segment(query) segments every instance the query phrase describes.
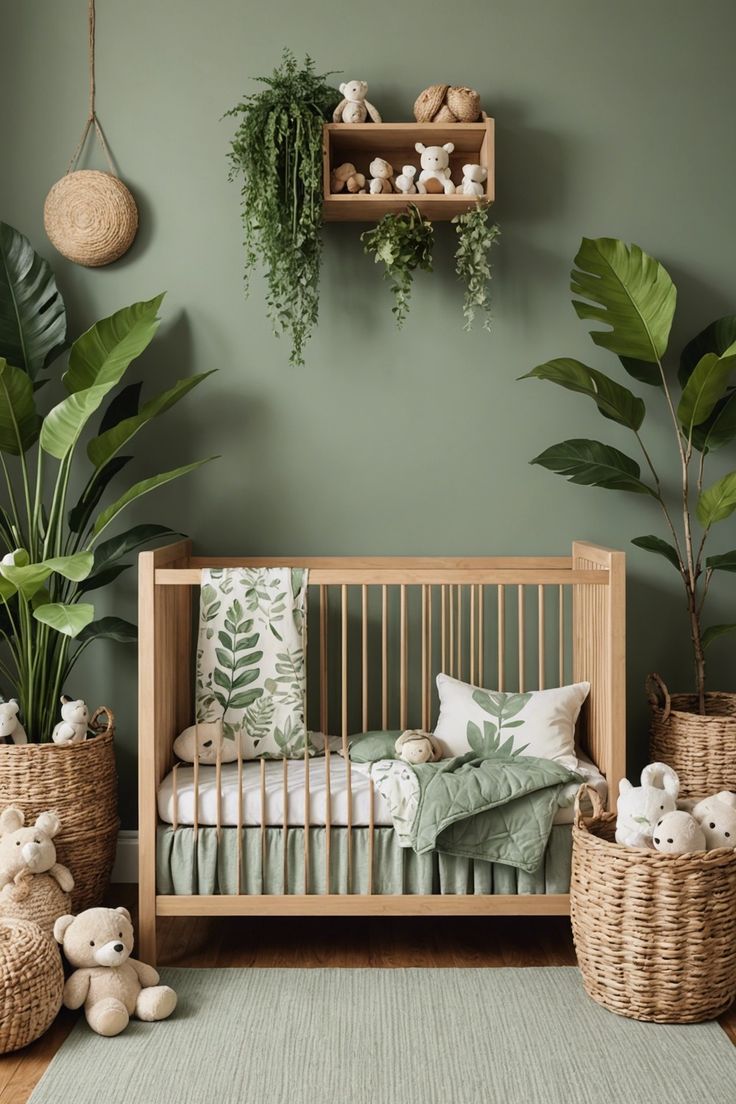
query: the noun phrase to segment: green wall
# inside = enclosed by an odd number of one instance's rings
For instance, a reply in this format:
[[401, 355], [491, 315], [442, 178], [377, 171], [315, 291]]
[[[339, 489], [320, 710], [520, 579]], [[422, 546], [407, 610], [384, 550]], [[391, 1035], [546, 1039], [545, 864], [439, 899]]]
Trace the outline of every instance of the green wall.
[[[76, 332], [119, 306], [167, 288], [163, 329], [139, 367], [152, 391], [192, 372], [217, 367], [220, 373], [140, 440], [140, 474], [216, 452], [221, 460], [142, 505], [137, 517], [162, 520], [192, 535], [198, 549], [215, 553], [397, 553], [496, 554], [565, 552], [575, 536], [627, 548], [630, 537], [658, 529], [648, 501], [568, 485], [527, 461], [555, 440], [604, 432], [608, 442], [629, 449], [625, 431], [599, 422], [585, 401], [541, 384], [514, 382], [531, 365], [555, 355], [574, 355], [604, 369], [612, 361], [593, 346], [569, 306], [568, 271], [581, 236], [613, 235], [636, 241], [666, 263], [680, 290], [674, 347], [711, 319], [733, 309], [736, 153], [733, 135], [735, 6], [728, 0], [553, 0], [467, 0], [463, 5], [375, 0], [355, 13], [324, 0], [254, 3], [232, 0], [98, 0], [98, 108], [114, 153], [139, 202], [143, 225], [132, 252], [110, 269], [86, 270], [61, 261], [43, 237], [44, 195], [66, 167], [86, 114], [86, 0], [2, 0], [0, 217], [23, 230], [54, 264]], [[288, 366], [288, 346], [270, 335], [257, 279], [251, 301], [243, 301], [238, 189], [227, 181], [226, 154], [233, 123], [220, 118], [257, 75], [271, 70], [285, 44], [313, 55], [318, 66], [370, 81], [370, 97], [388, 119], [408, 118], [416, 92], [437, 79], [476, 86], [497, 123], [497, 217], [504, 231], [495, 262], [495, 331], [463, 334], [448, 228], [440, 226], [436, 274], [418, 277], [411, 315], [402, 334], [393, 330], [389, 292], [358, 244], [358, 225], [326, 228], [320, 323], [303, 370]], [[629, 691], [632, 753], [638, 763], [646, 746], [643, 675], [654, 667], [679, 687], [690, 678], [686, 623], [674, 575], [665, 563], [629, 548]], [[135, 655], [102, 644], [72, 690], [113, 704], [119, 716], [122, 813], [127, 826], [135, 819]], [[735, 690], [732, 651], [725, 643], [713, 650], [712, 686]], [[136, 579], [131, 571], [112, 595], [118, 613], [134, 616]], [[647, 425], [656, 458], [672, 457], [662, 411]], [[716, 592], [714, 620], [735, 620], [736, 600], [727, 579]], [[735, 544], [736, 525], [725, 523], [721, 550]]]

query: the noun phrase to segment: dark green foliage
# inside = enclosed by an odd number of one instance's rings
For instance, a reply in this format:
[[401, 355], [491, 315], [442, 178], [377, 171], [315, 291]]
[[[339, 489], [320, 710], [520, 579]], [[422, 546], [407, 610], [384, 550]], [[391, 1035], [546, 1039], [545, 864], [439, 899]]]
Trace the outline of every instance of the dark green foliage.
[[425, 219], [415, 204], [409, 204], [406, 211], [386, 214], [374, 229], [364, 232], [361, 237], [366, 253], [373, 256], [375, 263], [382, 262], [385, 267], [384, 276], [392, 281], [391, 290], [395, 301], [392, 309], [399, 329], [403, 324], [408, 313], [414, 271], [418, 268], [428, 271], [432, 271], [432, 254], [434, 235], [432, 223]]
[[486, 331], [491, 329], [491, 307], [490, 282], [492, 274], [489, 256], [491, 248], [501, 232], [497, 224], [489, 224], [489, 207], [487, 203], [478, 202], [472, 209], [453, 218], [458, 238], [455, 260], [457, 277], [465, 284], [463, 308], [464, 328], [470, 330], [478, 310], [484, 314], [483, 327]]

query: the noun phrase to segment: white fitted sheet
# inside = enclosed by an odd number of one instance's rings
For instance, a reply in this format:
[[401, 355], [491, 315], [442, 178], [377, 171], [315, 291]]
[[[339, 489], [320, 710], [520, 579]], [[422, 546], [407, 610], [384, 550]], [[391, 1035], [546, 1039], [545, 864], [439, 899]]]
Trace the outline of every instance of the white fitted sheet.
[[[242, 825], [247, 826], [281, 826], [284, 822], [283, 760], [265, 760], [265, 819], [261, 818], [261, 761], [245, 761], [242, 765]], [[158, 792], [158, 811], [161, 822], [183, 826], [195, 824], [194, 766], [180, 764], [176, 769], [176, 796], [173, 770], [163, 779]], [[296, 826], [305, 824], [306, 788], [305, 760], [287, 760], [287, 824]], [[347, 826], [347, 765], [341, 756], [333, 754], [330, 759], [331, 822], [332, 826]], [[324, 757], [309, 759], [309, 824], [322, 827], [326, 822], [326, 778]], [[218, 801], [215, 766], [199, 766], [197, 821], [200, 826], [218, 825], [217, 807]], [[351, 763], [352, 811], [351, 824], [356, 827], [368, 826], [370, 818], [370, 783], [367, 765]], [[224, 764], [221, 769], [220, 826], [238, 826], [238, 763]], [[578, 772], [593, 785], [605, 802], [607, 794], [606, 781], [591, 761], [580, 756]], [[392, 826], [389, 806], [374, 788], [374, 825]], [[574, 818], [572, 804], [557, 811], [554, 824], [570, 824]]]

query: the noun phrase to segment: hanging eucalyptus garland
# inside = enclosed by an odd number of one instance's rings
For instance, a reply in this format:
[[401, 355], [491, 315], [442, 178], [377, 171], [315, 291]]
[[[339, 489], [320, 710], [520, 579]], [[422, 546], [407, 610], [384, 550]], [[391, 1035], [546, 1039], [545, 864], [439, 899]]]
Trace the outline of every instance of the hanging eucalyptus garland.
[[500, 234], [499, 225], [489, 223], [489, 205], [479, 201], [472, 209], [453, 218], [458, 238], [455, 256], [456, 273], [465, 286], [463, 306], [464, 330], [470, 331], [477, 312], [484, 313], [483, 328], [488, 332], [491, 328], [490, 311], [491, 307], [490, 282], [492, 274], [489, 256], [491, 248]]

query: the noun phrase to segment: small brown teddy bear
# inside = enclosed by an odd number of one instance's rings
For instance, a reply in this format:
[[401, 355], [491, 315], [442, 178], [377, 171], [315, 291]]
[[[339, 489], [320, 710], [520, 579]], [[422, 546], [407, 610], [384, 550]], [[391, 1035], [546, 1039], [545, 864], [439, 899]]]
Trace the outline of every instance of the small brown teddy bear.
[[406, 730], [397, 738], [394, 749], [402, 760], [410, 764], [419, 764], [437, 761], [442, 758], [442, 752], [434, 736], [429, 733], [419, 730]]
[[65, 1007], [74, 1010], [84, 1006], [87, 1023], [98, 1034], [110, 1037], [121, 1034], [132, 1015], [143, 1021], [162, 1021], [173, 1012], [177, 1002], [176, 993], [168, 986], [159, 984], [159, 975], [154, 968], [130, 958], [135, 938], [130, 915], [123, 906], [115, 909], [99, 907], [86, 910], [77, 916], [67, 915], [59, 917], [54, 926], [55, 940], [62, 945], [67, 960], [75, 969], [65, 984], [63, 1000]]
[[355, 166], [351, 163], [345, 163], [332, 170], [330, 181], [330, 187], [331, 193], [336, 194], [345, 191], [355, 194], [366, 194], [366, 179], [364, 174], [357, 172]]
[[369, 192], [373, 195], [378, 194], [393, 193], [394, 189], [393, 182], [394, 170], [391, 164], [387, 161], [381, 158], [376, 158], [370, 163], [369, 170], [371, 178], [369, 182]]
[[40, 814], [32, 826], [24, 827], [25, 817], [22, 810], [14, 806], [8, 806], [0, 815], [0, 889], [12, 882], [26, 870], [34, 874], [48, 873], [57, 881], [61, 890], [68, 894], [74, 887], [74, 879], [66, 867], [56, 862], [56, 850], [52, 839], [59, 833], [61, 825], [55, 814], [47, 811]]

